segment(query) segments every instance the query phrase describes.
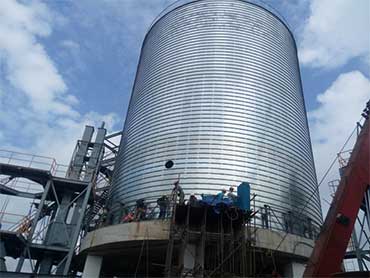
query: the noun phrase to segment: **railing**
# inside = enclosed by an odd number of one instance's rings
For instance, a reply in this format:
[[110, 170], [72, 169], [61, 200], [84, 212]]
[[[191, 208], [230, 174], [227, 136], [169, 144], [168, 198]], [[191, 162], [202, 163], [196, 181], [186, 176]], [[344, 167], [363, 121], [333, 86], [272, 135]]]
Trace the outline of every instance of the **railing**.
[[[31, 154], [0, 149], [0, 163], [5, 164], [33, 168], [48, 171], [51, 175], [59, 177], [65, 177], [68, 166], [62, 164], [58, 164], [54, 158]], [[10, 198], [9, 196], [5, 198], [5, 202], [1, 209], [0, 214], [0, 222], [2, 226], [1, 228], [6, 230], [17, 231], [20, 226], [25, 224], [25, 222], [29, 216], [25, 214], [18, 214], [7, 212], [7, 204]], [[16, 190], [28, 193], [38, 193], [43, 191], [42, 185], [23, 178], [10, 178], [4, 175], [5, 179], [0, 173], [0, 183], [10, 188]]]
[[[145, 208], [139, 212], [136, 205], [125, 206], [121, 208], [121, 212], [119, 216], [119, 221], [117, 221], [114, 224], [110, 214], [104, 211], [104, 207], [102, 207], [96, 216], [90, 224], [90, 230], [92, 230], [104, 226], [115, 224], [119, 224], [131, 222], [135, 222], [159, 219], [160, 209], [156, 202], [145, 202]], [[170, 202], [167, 208], [164, 217], [160, 219], [168, 219], [172, 217], [172, 213], [173, 203]]]
[[[256, 226], [274, 230], [283, 231], [314, 239], [317, 236], [319, 223], [314, 223], [310, 218], [291, 212], [267, 206], [267, 210], [265, 207], [259, 208], [251, 208], [256, 212], [253, 220], [256, 224]], [[0, 150], [0, 163], [16, 165], [41, 169], [48, 171], [53, 175], [64, 177], [69, 166], [58, 164], [54, 158], [17, 152], [4, 150]], [[138, 216], [136, 205], [132, 205], [127, 207], [122, 208], [122, 214], [119, 223], [130, 221], [143, 221], [147, 220], [158, 219], [160, 214], [160, 209], [156, 201], [148, 201], [144, 212], [140, 214], [140, 219]], [[111, 224], [109, 220], [110, 215], [104, 212], [104, 207], [102, 206], [99, 213], [94, 217], [89, 224], [91, 229], [102, 226]], [[17, 189], [17, 188], [29, 191], [37, 192], [36, 184], [28, 181], [26, 182], [20, 179], [15, 179], [12, 183], [11, 188]], [[165, 214], [163, 218], [171, 218], [173, 204], [170, 204]], [[0, 214], [4, 217], [4, 215], [11, 216], [3, 210]], [[11, 222], [7, 219], [3, 219], [2, 223]]]
[[10, 164], [20, 166], [39, 169], [49, 171], [53, 176], [64, 177], [68, 168], [66, 165], [58, 164], [54, 158], [25, 153], [6, 150], [0, 149], [0, 163], [6, 164]]
[[340, 168], [346, 167], [349, 161], [352, 151], [353, 150], [346, 150], [344, 151], [343, 151], [337, 154], [338, 164], [339, 162]]
[[[298, 213], [271, 207], [270, 205], [266, 207], [256, 208], [251, 208], [252, 211], [256, 212], [251, 219], [256, 227], [286, 232], [307, 238], [314, 239], [318, 237], [320, 223], [316, 223], [308, 217], [298, 214]], [[130, 222], [144, 221], [158, 219], [168, 219], [172, 217], [173, 202], [169, 204], [164, 214], [160, 215], [160, 209], [156, 201], [145, 202], [146, 207], [142, 213], [138, 213], [136, 205], [125, 206], [121, 208], [121, 210], [118, 222], [110, 218], [111, 216], [108, 211], [104, 211], [103, 206], [91, 223], [89, 230], [91, 230], [105, 226], [115, 224], [120, 224]]]
[[256, 226], [269, 229], [286, 232], [297, 235], [307, 238], [314, 239], [318, 237], [320, 224], [316, 222], [310, 218], [293, 211], [288, 210], [284, 210], [274, 207], [268, 206], [259, 208], [255, 216], [256, 220]]
[[[19, 219], [16, 221], [8, 221], [3, 219], [2, 223], [7, 225], [4, 227], [2, 227], [2, 230], [5, 230], [19, 234], [24, 236], [24, 238], [27, 238], [30, 232], [36, 216], [37, 214], [37, 208], [32, 208], [27, 215], [16, 214], [12, 213], [2, 212], [0, 214], [10, 216], [16, 217]], [[37, 222], [34, 234], [31, 240], [32, 243], [41, 243], [45, 240], [46, 232], [48, 227], [52, 222], [50, 216], [44, 215], [38, 220], [42, 220]]]

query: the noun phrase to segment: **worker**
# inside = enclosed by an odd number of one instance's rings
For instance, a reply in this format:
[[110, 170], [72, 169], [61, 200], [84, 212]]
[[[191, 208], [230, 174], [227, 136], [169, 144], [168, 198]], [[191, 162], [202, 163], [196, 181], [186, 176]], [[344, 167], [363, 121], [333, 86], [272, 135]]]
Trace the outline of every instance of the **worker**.
[[131, 222], [134, 218], [134, 213], [131, 211], [130, 211], [129, 207], [125, 205], [126, 204], [121, 202], [120, 204], [121, 208], [121, 213], [120, 222], [124, 222], [123, 223], [127, 222]]
[[218, 201], [222, 201], [225, 197], [227, 191], [224, 187], [219, 194], [218, 192], [217, 196], [216, 194], [216, 198]]
[[126, 206], [124, 202], [120, 202], [120, 214], [119, 216], [121, 217], [119, 217], [121, 221], [125, 216], [125, 214], [126, 216], [128, 212], [128, 208]]
[[237, 196], [234, 191], [234, 188], [232, 187], [229, 188], [229, 194], [228, 192], [227, 196], [233, 203], [237, 202]]
[[184, 192], [182, 188], [179, 184], [179, 181], [177, 181], [174, 183], [174, 187], [172, 191], [172, 195], [175, 197], [179, 197], [179, 204], [182, 205], [183, 205], [185, 200], [185, 196]]
[[283, 214], [285, 230], [290, 233], [293, 231], [292, 215], [291, 211], [286, 212], [288, 213]]
[[135, 216], [133, 212], [129, 212], [125, 215], [124, 215], [121, 222], [125, 223], [130, 222], [132, 222], [135, 218]]
[[169, 204], [169, 198], [165, 195], [164, 195], [157, 199], [157, 203], [159, 207], [160, 212], [159, 213], [158, 219], [164, 219], [166, 217], [167, 211]]
[[313, 239], [313, 234], [312, 219], [309, 217], [308, 216], [305, 222], [304, 220], [303, 229], [303, 235], [309, 237], [307, 238]]
[[27, 233], [31, 230], [32, 222], [30, 218], [30, 216], [25, 216], [22, 221], [18, 229], [17, 230], [18, 233]]
[[101, 215], [101, 221], [100, 225], [103, 226], [105, 226], [107, 224], [108, 220], [109, 209], [106, 207], [104, 207]]
[[269, 206], [265, 204], [261, 209], [261, 215], [262, 227], [268, 229], [269, 227], [269, 208], [270, 208]]
[[144, 220], [146, 216], [146, 204], [144, 203], [144, 199], [140, 199], [136, 201], [136, 210], [134, 219], [137, 221]]
[[190, 196], [188, 203], [190, 206], [197, 206], [198, 204], [198, 200], [195, 195], [195, 193], [192, 193]]

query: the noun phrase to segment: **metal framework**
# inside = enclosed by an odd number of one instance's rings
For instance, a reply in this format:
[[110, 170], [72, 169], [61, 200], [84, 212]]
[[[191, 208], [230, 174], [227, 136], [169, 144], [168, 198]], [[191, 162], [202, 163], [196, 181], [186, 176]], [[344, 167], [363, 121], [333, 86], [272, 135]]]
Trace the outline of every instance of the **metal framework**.
[[370, 189], [368, 189], [365, 194], [359, 213], [357, 217], [354, 229], [352, 233], [351, 240], [351, 248], [346, 252], [345, 259], [355, 259], [357, 263], [358, 270], [363, 271], [370, 271], [370, 217]]
[[[0, 230], [0, 270], [6, 272], [5, 257], [10, 256], [19, 260], [15, 272], [22, 272], [25, 260], [29, 260], [32, 273], [66, 275], [71, 271], [73, 257], [78, 251], [80, 238], [88, 228], [87, 223], [95, 218], [103, 204], [109, 188], [109, 183], [116, 153], [119, 145], [111, 141], [114, 137], [121, 136], [121, 132], [106, 136], [106, 130], [103, 125], [97, 130], [95, 140], [93, 141], [94, 128], [90, 126], [85, 127], [82, 139], [78, 141], [69, 166], [66, 170], [65, 177], [60, 177], [55, 159], [49, 168], [34, 162], [41, 156], [32, 156], [31, 162], [26, 159], [14, 159], [14, 155], [11, 151], [7, 161], [1, 160], [0, 167], [0, 194], [34, 199], [28, 214], [20, 222], [6, 230]], [[22, 179], [43, 187], [41, 192], [32, 193], [22, 190], [22, 186], [17, 188], [9, 186], [10, 181]], [[0, 217], [4, 217], [4, 211]]]
[[[367, 189], [365, 194], [358, 214], [356, 220], [349, 244], [346, 253], [344, 257], [344, 266], [347, 272], [349, 269], [349, 263], [353, 264], [355, 260], [357, 266], [350, 270], [369, 271], [370, 269], [370, 189]], [[343, 175], [348, 164], [352, 151], [353, 150], [346, 150], [337, 154], [338, 163], [340, 167], [339, 170], [340, 175]], [[340, 182], [341, 181], [337, 179], [329, 182], [328, 184], [332, 193], [331, 195], [333, 199], [337, 189]], [[361, 126], [358, 123], [357, 127]], [[356, 134], [359, 135], [359, 132]]]
[[[239, 275], [242, 277], [254, 276], [256, 272], [255, 263], [255, 254], [252, 247], [253, 243], [253, 236], [251, 231], [256, 231], [255, 225], [255, 221], [251, 221], [254, 215], [248, 214], [241, 210], [236, 208], [223, 208], [219, 211], [215, 213], [215, 207], [209, 206], [203, 206], [181, 205], [173, 203], [168, 245], [167, 246], [165, 265], [165, 277], [222, 277], [229, 275]], [[190, 256], [192, 263], [188, 263]], [[254, 229], [250, 229], [252, 224]], [[244, 237], [247, 233], [248, 238]]]
[[[344, 257], [344, 266], [346, 271], [351, 271], [355, 270], [364, 271], [370, 271], [370, 218], [370, 189], [368, 189], [365, 194], [363, 201], [358, 214], [356, 220], [349, 244], [346, 253]], [[335, 192], [339, 184], [339, 180], [334, 180], [329, 182], [329, 186], [332, 191], [332, 197], [334, 197]], [[343, 160], [340, 163], [341, 167], [345, 167], [348, 162]], [[342, 154], [338, 154], [338, 158], [340, 156], [343, 158]], [[352, 269], [349, 268], [353, 265]]]
[[[353, 231], [358, 214], [363, 204], [363, 200], [368, 198], [367, 193], [369, 189], [370, 179], [370, 141], [369, 120], [366, 119], [350, 157], [348, 164], [342, 171], [341, 180], [335, 195], [323, 227], [322, 232], [316, 244], [304, 274], [305, 277], [320, 276], [329, 276], [334, 273], [341, 271], [341, 264]], [[366, 218], [370, 214], [366, 213]]]

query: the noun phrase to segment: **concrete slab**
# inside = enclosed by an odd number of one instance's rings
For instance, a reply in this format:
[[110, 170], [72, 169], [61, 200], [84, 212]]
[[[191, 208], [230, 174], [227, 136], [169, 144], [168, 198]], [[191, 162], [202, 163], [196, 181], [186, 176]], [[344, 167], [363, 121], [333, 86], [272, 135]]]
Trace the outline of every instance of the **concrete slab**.
[[[314, 241], [310, 239], [305, 238], [292, 234], [288, 234], [282, 243], [277, 251], [304, 258], [309, 258], [313, 249], [314, 245]], [[285, 235], [285, 232], [276, 231], [268, 229], [257, 228], [255, 238], [257, 247], [273, 250], [277, 250], [276, 249]]]
[[[98, 229], [88, 233], [81, 243], [81, 252], [90, 252], [98, 249], [100, 253], [106, 252], [108, 255], [111, 250], [112, 245], [124, 248], [135, 242], [139, 243], [141, 240], [156, 241], [168, 241], [170, 224], [168, 220], [150, 220], [152, 221], [133, 222], [109, 226]], [[292, 256], [293, 257], [299, 257], [303, 259], [309, 258], [314, 245], [314, 241], [306, 238], [301, 237], [296, 235], [288, 234], [283, 242], [280, 246], [278, 251]], [[256, 247], [275, 250], [286, 233], [267, 229], [257, 228], [255, 233]]]
[[134, 222], [109, 226], [98, 229], [88, 233], [82, 241], [81, 246], [81, 251], [87, 251], [92, 250], [96, 248], [102, 249], [106, 245], [129, 242], [136, 241], [148, 240], [155, 241], [168, 240], [170, 223], [168, 220], [154, 220], [150, 221]]

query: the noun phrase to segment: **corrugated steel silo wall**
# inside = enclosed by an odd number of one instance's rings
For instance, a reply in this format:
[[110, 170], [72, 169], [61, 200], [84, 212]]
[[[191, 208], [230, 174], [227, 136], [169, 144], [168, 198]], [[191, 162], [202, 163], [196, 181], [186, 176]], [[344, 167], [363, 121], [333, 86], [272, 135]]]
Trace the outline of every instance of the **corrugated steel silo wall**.
[[[316, 224], [321, 222], [321, 212], [318, 194], [313, 193], [317, 185], [309, 136], [295, 43], [291, 33], [280, 19], [261, 7], [239, 0], [210, 1], [204, 0], [180, 6], [166, 14], [154, 24], [145, 37], [135, 82], [124, 129], [124, 134], [113, 181], [112, 201], [113, 211], [117, 211], [119, 202], [130, 204], [141, 197], [154, 201], [163, 194], [168, 194], [177, 176], [181, 172], [181, 184], [187, 193], [215, 193], [224, 187], [235, 186], [244, 181], [251, 182], [252, 192], [257, 193], [257, 206], [267, 204], [286, 211], [299, 212], [310, 196], [314, 194], [303, 214], [312, 218]], [[165, 169], [164, 164], [170, 158], [176, 165], [171, 169]]]

